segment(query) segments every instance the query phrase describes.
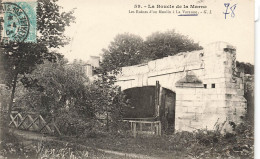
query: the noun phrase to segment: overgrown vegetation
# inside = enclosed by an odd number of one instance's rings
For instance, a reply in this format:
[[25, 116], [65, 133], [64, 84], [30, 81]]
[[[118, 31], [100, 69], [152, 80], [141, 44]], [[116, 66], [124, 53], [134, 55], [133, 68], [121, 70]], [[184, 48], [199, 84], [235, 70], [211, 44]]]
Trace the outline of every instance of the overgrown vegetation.
[[13, 105], [21, 111], [30, 112], [36, 112], [40, 114], [48, 121], [53, 119], [63, 135], [82, 136], [87, 135], [95, 130], [96, 132], [109, 131], [116, 131], [121, 126], [118, 121], [122, 119], [123, 111], [127, 104], [124, 99], [124, 94], [120, 91], [118, 87], [113, 85], [113, 81], [107, 78], [101, 77], [91, 82], [85, 73], [85, 67], [83, 61], [74, 61], [73, 63], [69, 63], [62, 58], [55, 63], [45, 61], [45, 63], [37, 66], [37, 68], [30, 74], [26, 74], [27, 79], [31, 80], [28, 85], [23, 85], [18, 83], [17, 87], [15, 104]]
[[[94, 150], [95, 148], [99, 148], [129, 153], [133, 153], [151, 156], [151, 157], [170, 158], [210, 158], [208, 159], [217, 158], [238, 158], [247, 159], [254, 158], [254, 148], [253, 127], [250, 122], [246, 122], [239, 125], [234, 129], [234, 133], [228, 133], [224, 135], [214, 131], [199, 130], [194, 132], [178, 132], [172, 135], [165, 135], [161, 137], [151, 136], [144, 136], [138, 135], [137, 138], [132, 138], [130, 134], [118, 133], [109, 133], [101, 135], [91, 135], [79, 138], [60, 138], [63, 142], [57, 142], [25, 141], [18, 138], [11, 133], [4, 129], [1, 129], [1, 148], [0, 155], [9, 158], [39, 158], [43, 157], [52, 158], [106, 158], [109, 156], [112, 158], [120, 158], [120, 157], [102, 153]], [[88, 147], [92, 147], [94, 149], [86, 149], [78, 144], [84, 145]]]
[[1, 128], [0, 151], [0, 157], [3, 158], [12, 158], [16, 159], [17, 158], [24, 159], [28, 158], [29, 159], [41, 159], [45, 158], [50, 159], [86, 159], [91, 158], [89, 159], [98, 158], [120, 158], [118, 157], [113, 155], [109, 155], [102, 152], [100, 152], [94, 149], [87, 149], [86, 147], [78, 146], [77, 144], [73, 144], [66, 142], [49, 141], [35, 140], [28, 140], [21, 138], [18, 137], [9, 130], [5, 128]]
[[[71, 144], [64, 144], [53, 142], [24, 141], [7, 129], [9, 113], [13, 109], [13, 105], [21, 111], [28, 112], [36, 112], [40, 114], [48, 121], [53, 120], [63, 134], [69, 138], [61, 137], [62, 140], [94, 147], [148, 155], [169, 158], [214, 158], [253, 158], [254, 151], [253, 126], [248, 120], [234, 128], [234, 133], [229, 133], [222, 135], [218, 132], [200, 130], [196, 132], [179, 132], [175, 134], [158, 137], [151, 136], [146, 137], [138, 136], [135, 140], [128, 131], [128, 125], [121, 120], [128, 104], [125, 100], [125, 96], [118, 87], [114, 86], [114, 75], [108, 75], [109, 71], [116, 70], [120, 67], [138, 64], [182, 52], [202, 49], [199, 45], [187, 37], [175, 32], [174, 30], [163, 33], [158, 32], [151, 35], [145, 40], [138, 36], [131, 34], [118, 35], [107, 49], [103, 49], [104, 59], [98, 72], [99, 76], [94, 80], [89, 79], [85, 73], [85, 63], [81, 61], [70, 63], [59, 54], [50, 51], [50, 48], [58, 48], [68, 43], [68, 39], [63, 34], [66, 26], [74, 21], [73, 12], [61, 13], [55, 0], [39, 0], [37, 11], [38, 30], [41, 36], [37, 37], [38, 43], [11, 43], [2, 47], [0, 57], [2, 66], [0, 82], [6, 85], [1, 85], [0, 94], [1, 108], [8, 107], [9, 112], [4, 117], [1, 113], [1, 128], [0, 157], [17, 158], [102, 158], [107, 156], [96, 151], [86, 150]], [[237, 63], [238, 67], [244, 68], [246, 74], [254, 74], [253, 64]], [[53, 14], [53, 17], [46, 17], [47, 11]], [[54, 26], [51, 22], [58, 24]]]
[[117, 35], [114, 39], [110, 44], [108, 48], [102, 50], [103, 54], [103, 59], [101, 63], [101, 68], [106, 72], [112, 71], [116, 72], [119, 71], [120, 67], [136, 65], [142, 63], [161, 58], [173, 55], [182, 52], [198, 50], [202, 49], [202, 47], [187, 36], [181, 35], [183, 34], [178, 33], [174, 30], [170, 30], [165, 32], [155, 32], [148, 36], [145, 40], [138, 36], [133, 34], [127, 33]]
[[234, 133], [220, 134], [219, 132], [213, 131], [200, 130], [192, 132], [178, 132], [172, 135], [165, 135], [161, 137], [151, 136], [143, 136], [139, 135], [136, 139], [127, 135], [119, 134], [115, 135], [107, 134], [107, 136], [82, 138], [80, 140], [75, 138], [73, 139], [71, 138], [67, 140], [79, 143], [98, 148], [108, 149], [123, 152], [130, 153], [134, 153], [163, 158], [210, 158], [208, 159], [217, 158], [241, 158], [245, 159], [254, 158], [254, 138], [253, 127], [250, 122], [246, 121], [245, 123], [239, 125], [234, 129]]
[[236, 65], [238, 68], [243, 70], [245, 74], [255, 75], [254, 74], [254, 65], [250, 64], [251, 63], [246, 63], [237, 61], [236, 64]]
[[[0, 44], [1, 48], [0, 57], [1, 69], [0, 78], [0, 82], [4, 84], [8, 87], [11, 92], [9, 100], [8, 109], [8, 114], [10, 115], [12, 108], [16, 90], [17, 82], [20, 81], [26, 85], [31, 82], [25, 75], [26, 74], [31, 73], [35, 69], [37, 65], [44, 63], [45, 59], [54, 62], [55, 62], [57, 58], [61, 56], [61, 55], [52, 51], [51, 48], [58, 48], [68, 44], [69, 40], [64, 33], [66, 27], [70, 26], [71, 23], [75, 22], [75, 18], [73, 15], [74, 10], [67, 12], [62, 12], [61, 7], [56, 4], [57, 0], [37, 0], [37, 7], [37, 43], [13, 42], [6, 43], [2, 42]], [[18, 76], [24, 76], [21, 78]], [[23, 81], [20, 80], [23, 79]]]

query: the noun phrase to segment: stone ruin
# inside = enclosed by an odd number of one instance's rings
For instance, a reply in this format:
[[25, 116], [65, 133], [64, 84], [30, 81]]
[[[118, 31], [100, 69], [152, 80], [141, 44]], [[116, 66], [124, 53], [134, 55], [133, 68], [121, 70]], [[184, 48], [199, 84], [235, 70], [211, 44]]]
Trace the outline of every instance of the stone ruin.
[[244, 73], [237, 70], [236, 65], [236, 48], [228, 43], [222, 42], [214, 42], [206, 46], [203, 50], [188, 52], [184, 52], [138, 65], [126, 67], [123, 67], [121, 72], [117, 77], [117, 83], [132, 101], [132, 107], [127, 117], [132, 119], [137, 118], [145, 118], [150, 117], [163, 122], [166, 128], [172, 126], [175, 131], [192, 131], [200, 129], [227, 131], [231, 131], [230, 125], [241, 123], [246, 111], [246, 106], [247, 102], [244, 96]]

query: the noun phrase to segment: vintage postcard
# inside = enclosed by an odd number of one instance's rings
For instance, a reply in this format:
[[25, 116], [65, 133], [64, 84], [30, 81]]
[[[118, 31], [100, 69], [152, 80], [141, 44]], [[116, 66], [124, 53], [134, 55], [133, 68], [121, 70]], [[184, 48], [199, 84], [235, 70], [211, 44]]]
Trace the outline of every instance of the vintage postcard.
[[255, 0], [113, 0], [1, 0], [1, 9], [0, 86], [1, 127], [0, 158], [134, 158], [167, 158], [171, 159], [188, 158], [254, 158], [254, 91], [255, 87], [254, 54], [254, 9]]

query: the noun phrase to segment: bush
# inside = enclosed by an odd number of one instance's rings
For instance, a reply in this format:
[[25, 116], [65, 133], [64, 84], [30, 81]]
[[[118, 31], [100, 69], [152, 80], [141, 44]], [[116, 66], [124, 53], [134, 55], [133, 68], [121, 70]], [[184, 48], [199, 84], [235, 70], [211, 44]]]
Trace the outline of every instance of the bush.
[[[217, 157], [224, 158], [254, 158], [254, 145], [253, 130], [252, 125], [249, 121], [245, 121], [244, 123], [237, 125], [234, 129], [234, 133], [227, 133], [223, 135], [218, 132], [212, 131], [199, 131], [195, 133], [195, 137], [198, 142], [191, 142], [192, 147], [191, 145], [190, 153], [191, 153], [193, 157], [208, 158], [219, 158]], [[198, 150], [200, 149], [201, 151]]]
[[[85, 64], [81, 61], [75, 61], [69, 65], [65, 59], [61, 59], [55, 63], [45, 62], [44, 64], [38, 65], [36, 69], [30, 74], [26, 75], [30, 80], [37, 82], [37, 86], [31, 85], [25, 88], [21, 83], [18, 82], [16, 94], [16, 106], [21, 107], [21, 105], [26, 107], [22, 110], [25, 112], [36, 112], [42, 115], [46, 121], [55, 120], [56, 124], [62, 133], [63, 135], [80, 136], [89, 133], [93, 135], [95, 130], [99, 134], [102, 129], [103, 132], [105, 126], [98, 120], [101, 120], [108, 115], [107, 130], [117, 131], [119, 124], [116, 122], [122, 118], [122, 109], [125, 105], [122, 93], [117, 87], [113, 85], [113, 80], [106, 76], [101, 76], [94, 81], [90, 82], [84, 71], [85, 69]], [[38, 89], [39, 85], [42, 89]]]

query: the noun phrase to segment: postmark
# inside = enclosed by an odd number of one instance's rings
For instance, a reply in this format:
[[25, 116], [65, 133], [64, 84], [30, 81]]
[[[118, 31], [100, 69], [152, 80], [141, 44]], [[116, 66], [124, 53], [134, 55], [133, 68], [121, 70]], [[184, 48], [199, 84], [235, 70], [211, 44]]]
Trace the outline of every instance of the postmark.
[[30, 22], [28, 16], [22, 8], [18, 5], [14, 3], [9, 2], [5, 2], [1, 4], [3, 5], [4, 18], [4, 28], [3, 33], [5, 38], [9, 38], [5, 40], [9, 40], [8, 41], [20, 42], [24, 41], [28, 36], [30, 27]]
[[36, 42], [36, 8], [31, 5], [33, 3], [23, 2], [4, 2], [2, 3], [1, 3], [3, 11], [3, 17], [4, 21], [1, 39], [2, 42], [7, 43], [11, 41], [14, 42]]

